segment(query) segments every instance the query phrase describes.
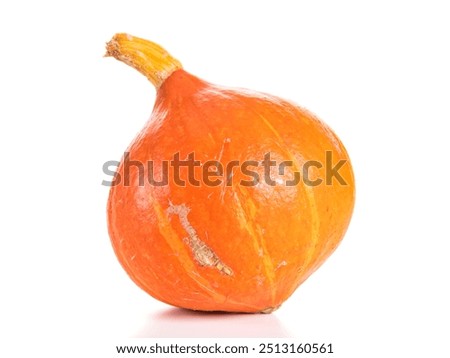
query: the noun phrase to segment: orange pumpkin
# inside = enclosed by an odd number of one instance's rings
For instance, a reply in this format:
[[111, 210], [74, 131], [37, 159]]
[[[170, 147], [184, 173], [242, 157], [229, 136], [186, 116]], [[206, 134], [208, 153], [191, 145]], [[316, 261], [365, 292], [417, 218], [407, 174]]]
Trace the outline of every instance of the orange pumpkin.
[[153, 297], [171, 305], [195, 310], [241, 312], [270, 312], [277, 308], [324, 262], [340, 243], [349, 224], [354, 204], [354, 180], [350, 160], [342, 143], [329, 127], [308, 111], [278, 97], [249, 90], [228, 88], [209, 83], [186, 72], [178, 61], [155, 43], [125, 34], [117, 34], [107, 45], [107, 54], [139, 70], [154, 84], [157, 90], [156, 102], [150, 120], [131, 144], [122, 160], [110, 191], [107, 214], [110, 238], [119, 261], [134, 282]]

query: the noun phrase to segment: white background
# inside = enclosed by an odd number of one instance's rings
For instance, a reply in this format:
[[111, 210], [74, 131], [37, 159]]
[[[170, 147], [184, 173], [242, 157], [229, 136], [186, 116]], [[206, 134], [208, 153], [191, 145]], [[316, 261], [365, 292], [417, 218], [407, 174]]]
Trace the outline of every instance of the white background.
[[[0, 324], [1, 356], [21, 358], [51, 342], [52, 346], [33, 356], [70, 357], [76, 347], [88, 350], [93, 341], [140, 337], [296, 337], [298, 341], [333, 342], [336, 357], [448, 357], [449, 317], [449, 156], [450, 88], [449, 13], [444, 1], [380, 1], [376, 2], [346, 1], [96, 1], [60, 2], [42, 1], [1, 2], [0, 9], [0, 127], [1, 165], [0, 188], [0, 263], [1, 267]], [[161, 304], [135, 287], [118, 264], [110, 245], [106, 227], [107, 187], [101, 186], [103, 162], [118, 159], [150, 115], [156, 91], [139, 73], [110, 58], [103, 58], [104, 44], [117, 32], [127, 32], [159, 42], [184, 64], [186, 70], [214, 83], [256, 89], [291, 99], [315, 112], [338, 133], [352, 157], [357, 183], [357, 202], [351, 226], [338, 251], [273, 315], [210, 315], [192, 314]], [[112, 346], [104, 345], [103, 356], [111, 356]], [[56, 350], [67, 343], [65, 354]], [[21, 341], [22, 350], [12, 348]]]

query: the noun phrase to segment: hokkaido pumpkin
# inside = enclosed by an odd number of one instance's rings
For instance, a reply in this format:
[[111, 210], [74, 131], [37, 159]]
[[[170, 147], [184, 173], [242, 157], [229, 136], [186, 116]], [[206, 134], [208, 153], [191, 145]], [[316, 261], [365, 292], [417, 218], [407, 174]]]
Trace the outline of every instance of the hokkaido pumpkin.
[[185, 71], [180, 62], [155, 43], [125, 34], [116, 34], [108, 44], [106, 56], [111, 56], [138, 70], [152, 82], [157, 91], [155, 104], [150, 119], [125, 152], [111, 186], [107, 209], [109, 234], [117, 259], [134, 282], [153, 297], [171, 305], [194, 310], [240, 312], [270, 312], [279, 307], [334, 251], [344, 236], [352, 214], [355, 193], [353, 172], [349, 157], [342, 143], [330, 128], [309, 111], [278, 97], [245, 89], [234, 89], [209, 83]]

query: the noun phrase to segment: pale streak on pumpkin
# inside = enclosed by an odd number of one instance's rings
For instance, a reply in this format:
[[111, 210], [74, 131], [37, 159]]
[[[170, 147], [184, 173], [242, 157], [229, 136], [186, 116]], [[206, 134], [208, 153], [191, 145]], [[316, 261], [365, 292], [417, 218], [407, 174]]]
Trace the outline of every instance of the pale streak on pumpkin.
[[[302, 271], [308, 270], [308, 266], [311, 262], [312, 257], [315, 251], [317, 242], [319, 238], [320, 220], [314, 194], [313, 189], [305, 184], [303, 186], [310, 209], [312, 219], [311, 238], [311, 244], [310, 248], [307, 253], [306, 259], [302, 267]], [[287, 144], [283, 147], [279, 146], [288, 156], [293, 163], [293, 167], [295, 171], [299, 172], [301, 166], [297, 159], [289, 150]], [[285, 143], [285, 141], [278, 132], [266, 118], [262, 115], [258, 113], [263, 122], [276, 137], [280, 143]], [[297, 287], [299, 285], [296, 283]]]
[[195, 259], [200, 266], [214, 267], [226, 275], [230, 276], [233, 275], [232, 269], [222, 262], [212, 249], [205, 244], [199, 237], [196, 231], [189, 221], [187, 217], [191, 209], [184, 204], [174, 205], [169, 201], [169, 207], [167, 210], [168, 215], [173, 214], [178, 215], [181, 225], [189, 236], [184, 240], [191, 249]]
[[263, 251], [262, 259], [264, 270], [269, 281], [269, 285], [271, 288], [271, 294], [272, 302], [275, 302], [276, 291], [275, 278], [275, 270], [270, 256], [266, 247], [264, 237], [260, 234], [260, 230], [255, 229], [252, 223], [255, 223], [256, 211], [256, 205], [249, 195], [244, 194], [243, 189], [240, 185], [239, 190], [243, 196], [245, 196], [245, 201], [247, 210], [244, 208], [236, 191], [234, 191], [234, 195], [237, 206], [236, 215], [241, 225], [250, 235], [253, 239], [253, 245], [256, 252]]
[[[221, 149], [218, 158], [215, 160], [220, 163], [224, 154], [226, 146], [230, 143], [231, 143], [231, 138], [225, 138], [223, 141]], [[227, 183], [229, 179], [227, 177], [222, 186], [220, 194], [220, 199], [223, 204], [224, 202], [224, 198], [227, 187]], [[233, 172], [231, 172], [231, 177], [233, 174]]]

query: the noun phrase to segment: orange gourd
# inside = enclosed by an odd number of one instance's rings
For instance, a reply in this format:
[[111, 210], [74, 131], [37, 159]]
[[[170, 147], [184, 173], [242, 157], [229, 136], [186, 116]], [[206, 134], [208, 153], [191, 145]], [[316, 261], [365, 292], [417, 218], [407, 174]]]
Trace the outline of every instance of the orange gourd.
[[140, 71], [155, 85], [157, 91], [156, 102], [149, 121], [127, 150], [119, 166], [110, 191], [107, 212], [110, 238], [118, 260], [134, 282], [153, 297], [171, 305], [195, 310], [239, 312], [270, 312], [279, 307], [329, 256], [342, 240], [350, 221], [354, 204], [354, 179], [350, 160], [342, 143], [329, 127], [308, 111], [290, 102], [274, 96], [249, 90], [228, 88], [209, 83], [186, 72], [178, 61], [155, 43], [125, 34], [117, 34], [107, 45], [107, 56], [112, 56]]

